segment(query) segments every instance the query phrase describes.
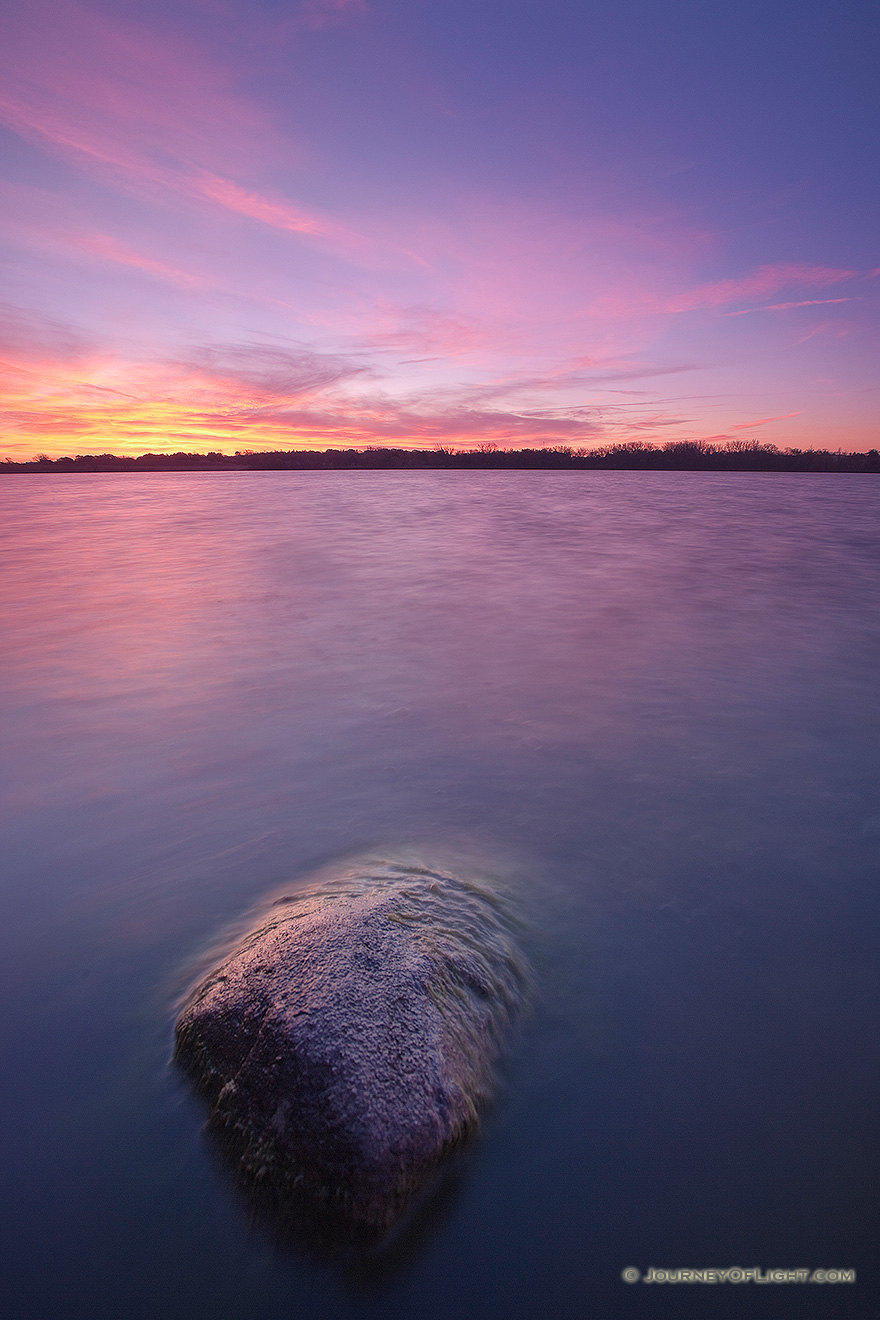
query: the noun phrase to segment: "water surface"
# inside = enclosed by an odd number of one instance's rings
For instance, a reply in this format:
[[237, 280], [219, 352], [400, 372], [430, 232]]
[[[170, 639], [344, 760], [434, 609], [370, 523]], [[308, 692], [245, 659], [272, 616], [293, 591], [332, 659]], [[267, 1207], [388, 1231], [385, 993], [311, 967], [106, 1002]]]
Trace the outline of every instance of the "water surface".
[[[876, 1316], [877, 883], [879, 839], [880, 486], [872, 477], [768, 474], [389, 472], [15, 476], [0, 483], [5, 729], [2, 1108], [7, 1154], [2, 1196], [7, 1312], [20, 1320], [272, 1320], [276, 1317], [501, 1320], [662, 1315]], [[241, 1204], [201, 1136], [202, 1111], [168, 1066], [174, 1003], [207, 950], [266, 895], [344, 857], [371, 851], [467, 866], [517, 887], [529, 912], [542, 996], [496, 1109], [458, 1187], [393, 1269], [356, 1280], [274, 1246]], [[619, 1271], [652, 1266], [856, 1267], [855, 1287], [627, 1287]]]

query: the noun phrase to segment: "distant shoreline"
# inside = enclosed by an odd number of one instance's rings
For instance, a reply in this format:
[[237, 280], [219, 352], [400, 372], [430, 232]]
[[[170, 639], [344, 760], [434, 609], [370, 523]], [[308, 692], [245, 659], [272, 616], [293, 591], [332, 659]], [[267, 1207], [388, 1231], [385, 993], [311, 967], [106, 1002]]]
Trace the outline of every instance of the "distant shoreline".
[[204, 454], [82, 455], [52, 459], [42, 455], [28, 462], [1, 461], [0, 473], [250, 472], [254, 471], [455, 470], [705, 471], [724, 472], [815, 472], [880, 473], [880, 454], [876, 448], [865, 452], [784, 449], [767, 444], [741, 442], [720, 446], [699, 442], [679, 442], [657, 447], [637, 442], [587, 450], [562, 446], [513, 450], [486, 445], [474, 450], [388, 448], [266, 451], [238, 451], [231, 456], [216, 451]]

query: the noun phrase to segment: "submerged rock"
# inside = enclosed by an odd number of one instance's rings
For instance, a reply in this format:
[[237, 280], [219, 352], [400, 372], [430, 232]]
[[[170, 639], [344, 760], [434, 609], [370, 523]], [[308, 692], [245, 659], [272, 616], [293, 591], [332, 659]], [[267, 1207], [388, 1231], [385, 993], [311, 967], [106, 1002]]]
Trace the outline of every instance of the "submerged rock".
[[492, 1094], [496, 1065], [523, 997], [525, 973], [509, 921], [494, 894], [452, 876], [376, 862], [277, 902], [270, 912], [195, 989], [181, 1012], [176, 1029], [176, 1057], [212, 1105], [209, 1126], [233, 1157], [244, 1180], [270, 1194], [281, 1213], [314, 1219], [352, 1236], [380, 1240], [448, 1153], [471, 1133]]

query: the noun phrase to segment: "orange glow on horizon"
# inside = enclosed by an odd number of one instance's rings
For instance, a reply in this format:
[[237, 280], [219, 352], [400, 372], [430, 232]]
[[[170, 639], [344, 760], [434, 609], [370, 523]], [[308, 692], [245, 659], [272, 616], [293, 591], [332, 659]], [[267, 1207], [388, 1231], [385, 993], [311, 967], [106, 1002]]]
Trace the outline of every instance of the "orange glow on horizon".
[[587, 448], [636, 440], [661, 444], [674, 440], [707, 440], [716, 444], [754, 433], [783, 447], [866, 450], [877, 445], [871, 428], [828, 431], [801, 410], [747, 420], [731, 415], [725, 427], [671, 426], [661, 414], [634, 428], [631, 419], [606, 417], [601, 425], [591, 426], [576, 408], [567, 415], [556, 409], [544, 413], [479, 410], [472, 406], [422, 408], [392, 398], [341, 389], [331, 369], [315, 358], [299, 365], [302, 379], [296, 388], [284, 388], [284, 373], [270, 356], [268, 362], [134, 363], [112, 359], [32, 361], [4, 364], [0, 401], [8, 420], [0, 457], [28, 461], [41, 452], [51, 457], [112, 453], [123, 457], [152, 453], [381, 447], [470, 449], [489, 442], [505, 448], [563, 445]]

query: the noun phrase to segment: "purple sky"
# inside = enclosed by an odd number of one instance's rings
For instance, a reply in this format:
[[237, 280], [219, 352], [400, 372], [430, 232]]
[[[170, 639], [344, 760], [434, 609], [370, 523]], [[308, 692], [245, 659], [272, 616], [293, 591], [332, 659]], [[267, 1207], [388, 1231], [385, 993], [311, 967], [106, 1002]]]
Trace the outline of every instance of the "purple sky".
[[631, 440], [758, 439], [784, 445], [864, 449], [878, 445], [880, 276], [877, 66], [880, 8], [865, 2], [585, 0], [247, 0], [27, 1], [0, 17], [0, 86], [3, 456], [345, 445], [596, 444]]

